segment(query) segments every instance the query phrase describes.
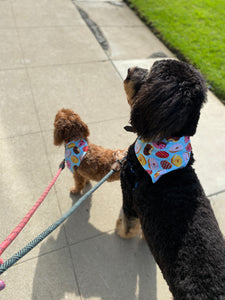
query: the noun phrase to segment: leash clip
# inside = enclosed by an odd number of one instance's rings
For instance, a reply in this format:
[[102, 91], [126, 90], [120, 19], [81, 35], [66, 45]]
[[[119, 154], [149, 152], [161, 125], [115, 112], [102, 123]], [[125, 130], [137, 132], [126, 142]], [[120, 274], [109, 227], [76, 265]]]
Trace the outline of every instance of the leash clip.
[[62, 170], [65, 168], [65, 159], [60, 163], [59, 168], [59, 169], [63, 169]]

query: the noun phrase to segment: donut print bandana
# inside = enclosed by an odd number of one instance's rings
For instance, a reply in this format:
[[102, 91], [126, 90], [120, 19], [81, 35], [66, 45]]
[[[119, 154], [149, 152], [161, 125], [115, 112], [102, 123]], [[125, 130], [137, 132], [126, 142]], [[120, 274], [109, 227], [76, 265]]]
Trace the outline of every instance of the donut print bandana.
[[66, 143], [65, 148], [65, 160], [68, 168], [74, 173], [74, 169], [75, 171], [79, 166], [82, 160], [86, 154], [88, 150], [88, 145], [86, 140], [82, 139], [83, 140], [72, 141], [68, 143]]
[[145, 142], [143, 139], [137, 138], [135, 145], [135, 152], [137, 157], [139, 161], [142, 166], [151, 177], [153, 184], [163, 175], [169, 172], [176, 170], [180, 168], [184, 168], [189, 162], [190, 156], [192, 149], [190, 142], [190, 137], [185, 136], [180, 138], [172, 138], [164, 139], [161, 141], [155, 142]]

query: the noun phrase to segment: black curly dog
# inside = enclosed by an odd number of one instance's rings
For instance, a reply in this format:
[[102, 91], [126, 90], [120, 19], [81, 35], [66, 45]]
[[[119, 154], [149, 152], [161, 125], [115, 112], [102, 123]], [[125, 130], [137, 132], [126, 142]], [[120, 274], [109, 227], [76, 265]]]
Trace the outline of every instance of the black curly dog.
[[[171, 172], [162, 176], [157, 182], [153, 183], [151, 178], [141, 165], [136, 156], [133, 143], [129, 148], [127, 158], [121, 170], [121, 182], [123, 197], [123, 216], [117, 220], [116, 231], [122, 238], [130, 238], [138, 234], [141, 228], [148, 245], [168, 284], [174, 299], [179, 300], [204, 300], [225, 299], [225, 241], [221, 232], [210, 204], [192, 166], [194, 159], [192, 154], [186, 167]], [[156, 61], [150, 71], [136, 67], [128, 70], [128, 75], [124, 82], [124, 86], [131, 109], [130, 125], [127, 129], [137, 133], [138, 137], [150, 141], [157, 141], [171, 137], [193, 136], [195, 134], [201, 108], [206, 99], [206, 85], [203, 76], [189, 64], [171, 59], [167, 60]]]

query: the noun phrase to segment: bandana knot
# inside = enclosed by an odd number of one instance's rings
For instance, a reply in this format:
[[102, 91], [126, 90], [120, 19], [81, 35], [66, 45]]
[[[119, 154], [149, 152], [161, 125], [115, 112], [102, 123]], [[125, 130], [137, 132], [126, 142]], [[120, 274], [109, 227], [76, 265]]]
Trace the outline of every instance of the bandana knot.
[[163, 139], [162, 141], [152, 142], [147, 142], [141, 138], [137, 138], [135, 145], [135, 153], [140, 163], [145, 170], [150, 176], [154, 184], [161, 176], [170, 172], [178, 169], [183, 168], [188, 164], [190, 157], [192, 149], [189, 136], [183, 136], [185, 137]]
[[80, 139], [76, 141], [72, 141], [68, 143], [66, 143], [65, 148], [65, 160], [68, 168], [74, 173], [74, 169], [75, 171], [80, 165], [80, 164], [87, 152], [89, 147], [87, 141], [83, 139]]

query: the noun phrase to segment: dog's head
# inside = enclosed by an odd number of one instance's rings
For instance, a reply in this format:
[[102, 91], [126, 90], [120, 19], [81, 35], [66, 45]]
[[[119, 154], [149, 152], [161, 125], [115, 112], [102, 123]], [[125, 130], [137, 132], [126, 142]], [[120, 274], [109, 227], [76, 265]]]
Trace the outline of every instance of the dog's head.
[[78, 114], [74, 113], [74, 111], [70, 109], [66, 109], [62, 108], [64, 109], [59, 110], [55, 117], [54, 126], [54, 144], [56, 145], [60, 145], [64, 142], [68, 142], [75, 139], [86, 139], [89, 135], [89, 131], [88, 127], [81, 119]]
[[207, 90], [205, 81], [202, 75], [195, 68], [188, 64], [180, 61], [171, 60], [164, 60], [156, 61], [150, 70], [135, 67], [128, 70], [127, 78], [124, 81], [124, 86], [127, 96], [128, 102], [131, 107], [131, 113], [130, 122], [134, 132], [143, 138], [151, 140], [160, 139], [171, 137], [190, 136], [195, 134], [196, 129], [199, 118], [202, 105], [206, 100], [206, 92]]

